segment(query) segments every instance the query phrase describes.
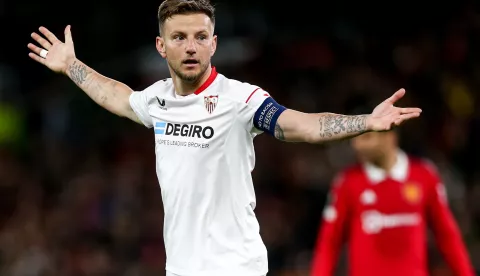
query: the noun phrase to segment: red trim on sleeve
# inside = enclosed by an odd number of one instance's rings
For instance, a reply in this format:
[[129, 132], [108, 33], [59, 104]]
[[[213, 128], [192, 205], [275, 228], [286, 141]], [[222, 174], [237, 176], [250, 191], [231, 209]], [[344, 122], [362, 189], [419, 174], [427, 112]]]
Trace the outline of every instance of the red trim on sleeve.
[[213, 82], [217, 76], [218, 74], [215, 67], [213, 65], [212, 68], [210, 75], [206, 81], [193, 93], [197, 95], [199, 94], [208, 88]]
[[249, 96], [246, 101], [247, 104], [256, 91], [260, 89], [261, 88], [256, 88]]

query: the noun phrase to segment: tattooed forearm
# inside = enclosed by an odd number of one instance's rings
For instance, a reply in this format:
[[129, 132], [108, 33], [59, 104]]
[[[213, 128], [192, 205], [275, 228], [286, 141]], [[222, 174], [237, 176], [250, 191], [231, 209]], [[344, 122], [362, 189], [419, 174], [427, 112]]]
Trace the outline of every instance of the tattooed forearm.
[[320, 138], [325, 139], [340, 139], [361, 134], [367, 131], [367, 115], [359, 115], [353, 116], [334, 114], [326, 113], [324, 114], [320, 114], [319, 123], [319, 134]]
[[275, 138], [277, 138], [279, 140], [283, 141], [285, 140], [284, 133], [283, 129], [282, 129], [278, 123], [278, 121], [275, 126], [274, 133]]
[[88, 73], [86, 65], [79, 63], [76, 62], [78, 61], [74, 61], [69, 67], [69, 71], [70, 77], [77, 85], [82, 85], [86, 80]]
[[131, 109], [129, 102], [129, 97], [132, 91], [129, 87], [122, 83], [104, 76], [100, 74], [79, 60], [74, 60], [68, 67], [67, 74], [72, 81], [80, 88], [93, 100], [99, 105], [115, 114], [135, 119], [136, 117]]

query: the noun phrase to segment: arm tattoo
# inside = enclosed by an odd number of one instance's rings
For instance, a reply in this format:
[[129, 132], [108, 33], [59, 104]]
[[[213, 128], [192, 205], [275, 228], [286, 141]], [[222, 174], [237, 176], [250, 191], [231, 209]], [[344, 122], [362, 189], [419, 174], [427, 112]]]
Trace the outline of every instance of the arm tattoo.
[[71, 79], [78, 85], [80, 85], [84, 83], [86, 79], [89, 72], [87, 71], [87, 67], [83, 64], [79, 64], [75, 61], [74, 63], [69, 66], [69, 72], [71, 76]]
[[274, 133], [275, 138], [277, 138], [279, 140], [283, 141], [285, 140], [284, 133], [283, 129], [282, 129], [278, 123], [278, 121], [275, 126]]
[[319, 134], [321, 138], [335, 138], [335, 136], [342, 136], [346, 134], [360, 134], [367, 131], [367, 127], [366, 123], [367, 115], [361, 115], [353, 116], [333, 114], [322, 114], [319, 119]]

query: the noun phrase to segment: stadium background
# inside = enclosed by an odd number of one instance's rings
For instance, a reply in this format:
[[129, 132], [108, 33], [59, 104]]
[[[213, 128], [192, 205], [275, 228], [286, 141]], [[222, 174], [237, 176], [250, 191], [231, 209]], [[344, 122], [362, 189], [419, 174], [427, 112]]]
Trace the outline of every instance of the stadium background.
[[[167, 76], [165, 64], [155, 50], [154, 43], [157, 30], [156, 11], [160, 1], [114, 2], [102, 0], [71, 2], [26, 1], [0, 1], [0, 22], [2, 29], [0, 64], [0, 275], [24, 276], [115, 275], [135, 276], [164, 275], [164, 252], [162, 238], [162, 203], [154, 169], [153, 136], [150, 130], [110, 114], [96, 105], [66, 78], [51, 72], [28, 58], [26, 44], [31, 41], [29, 34], [43, 24], [63, 39], [63, 28], [71, 23], [77, 57], [102, 73], [125, 83], [136, 89], [143, 89], [156, 80]], [[480, 82], [480, 15], [477, 1], [450, 1], [434, 3], [398, 2], [303, 1], [288, 2], [243, 0], [244, 1], [216, 1], [219, 44], [214, 63], [220, 72], [230, 77], [262, 86], [284, 105], [307, 112], [344, 112], [365, 97], [378, 102], [402, 86], [408, 90], [402, 105], [417, 105], [424, 109], [421, 119], [410, 122], [400, 129], [402, 146], [409, 153], [432, 159], [439, 167], [448, 189], [450, 202], [476, 267], [480, 269], [480, 148], [477, 144], [480, 138], [479, 94]], [[257, 163], [254, 175], [258, 205], [256, 212], [260, 222], [262, 235], [270, 254], [270, 276], [306, 275], [325, 198], [332, 176], [355, 159], [347, 142], [319, 146], [281, 143], [263, 134], [256, 141]], [[433, 244], [431, 250], [432, 275], [449, 275]]]

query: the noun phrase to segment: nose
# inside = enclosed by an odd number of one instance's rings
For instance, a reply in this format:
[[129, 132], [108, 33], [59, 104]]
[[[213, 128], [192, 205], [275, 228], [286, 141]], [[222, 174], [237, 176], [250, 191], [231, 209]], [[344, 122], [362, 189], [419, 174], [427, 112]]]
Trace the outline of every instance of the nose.
[[186, 46], [186, 52], [190, 55], [192, 55], [196, 53], [196, 48], [195, 41], [193, 40], [188, 40], [188, 42]]

